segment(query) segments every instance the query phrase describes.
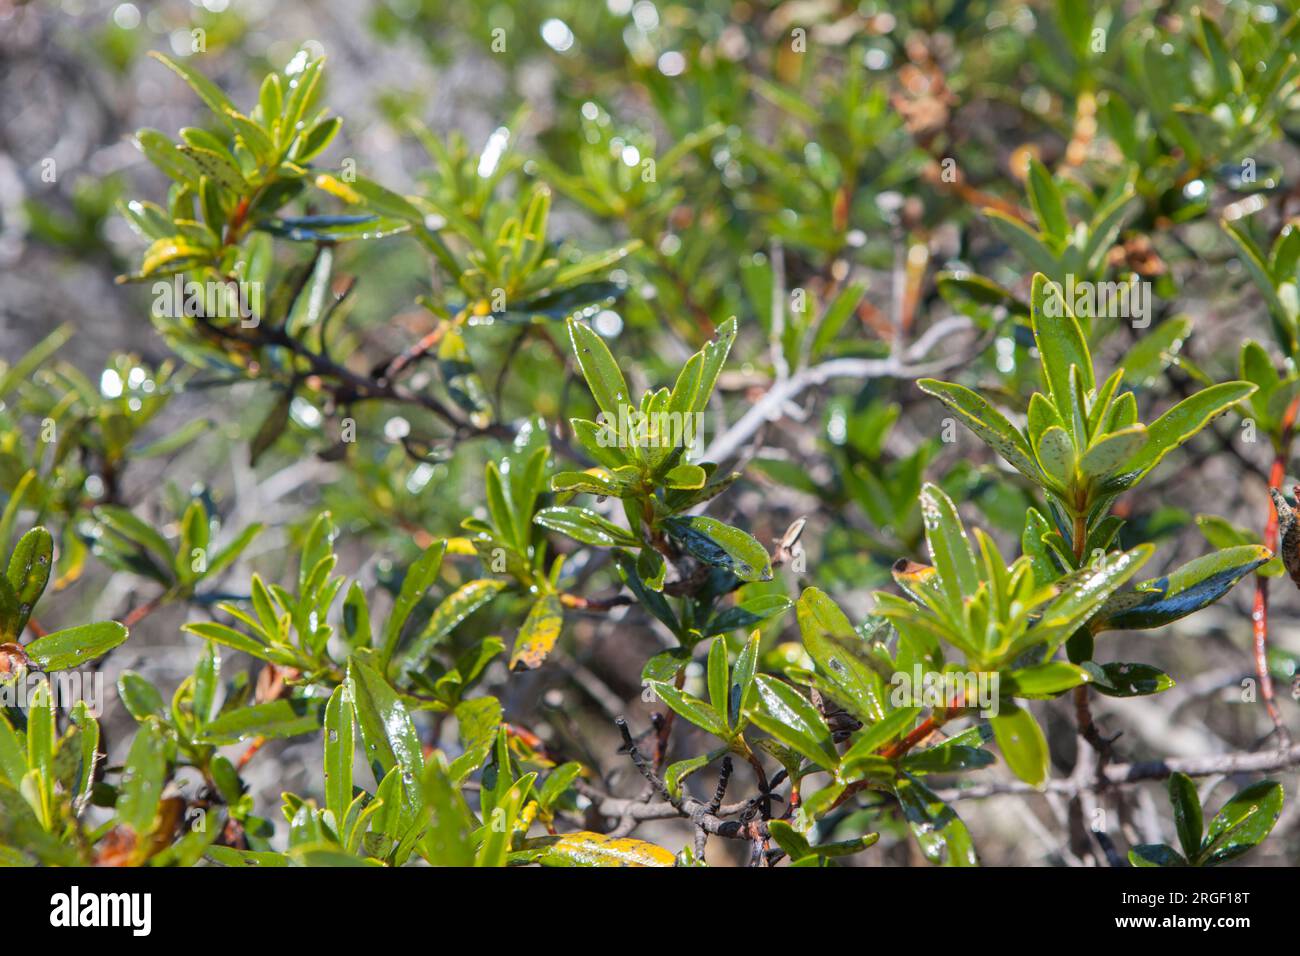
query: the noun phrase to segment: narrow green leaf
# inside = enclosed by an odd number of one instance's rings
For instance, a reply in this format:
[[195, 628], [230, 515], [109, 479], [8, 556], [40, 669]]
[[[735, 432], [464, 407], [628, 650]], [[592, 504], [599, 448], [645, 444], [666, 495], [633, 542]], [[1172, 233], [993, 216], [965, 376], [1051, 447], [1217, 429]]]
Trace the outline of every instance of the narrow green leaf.
[[1016, 776], [1035, 787], [1040, 786], [1047, 780], [1049, 753], [1046, 740], [1036, 720], [1029, 711], [1003, 701], [998, 714], [990, 718], [998, 744], [1009, 767]]
[[663, 525], [670, 535], [679, 540], [690, 553], [707, 564], [730, 570], [739, 580], [750, 582], [772, 580], [771, 557], [760, 543], [747, 533], [706, 516], [671, 517]]
[[839, 756], [833, 744], [830, 730], [816, 708], [794, 688], [769, 675], [758, 675], [755, 679], [757, 695], [756, 706], [747, 711], [750, 720], [758, 727], [824, 769], [834, 772], [839, 764]]

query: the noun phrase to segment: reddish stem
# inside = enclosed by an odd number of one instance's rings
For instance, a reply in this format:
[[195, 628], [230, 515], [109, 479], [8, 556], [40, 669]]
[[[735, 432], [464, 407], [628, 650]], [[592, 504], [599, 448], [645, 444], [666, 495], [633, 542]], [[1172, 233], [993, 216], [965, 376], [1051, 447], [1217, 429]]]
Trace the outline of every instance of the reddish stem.
[[[1274, 686], [1268, 664], [1268, 578], [1258, 573], [1252, 616], [1253, 626], [1253, 645], [1256, 673], [1265, 707], [1283, 745], [1289, 745], [1290, 736], [1284, 725], [1276, 703]], [[1280, 441], [1269, 472], [1269, 488], [1280, 489], [1284, 481], [1297, 412], [1300, 407], [1300, 397], [1296, 397], [1288, 407], [1283, 417]], [[1278, 515], [1270, 497], [1268, 516], [1264, 532], [1264, 545], [1276, 553], [1278, 546]]]
[[122, 618], [120, 623], [129, 629], [139, 623], [156, 610], [164, 603], [166, 595], [162, 594], [135, 608]]

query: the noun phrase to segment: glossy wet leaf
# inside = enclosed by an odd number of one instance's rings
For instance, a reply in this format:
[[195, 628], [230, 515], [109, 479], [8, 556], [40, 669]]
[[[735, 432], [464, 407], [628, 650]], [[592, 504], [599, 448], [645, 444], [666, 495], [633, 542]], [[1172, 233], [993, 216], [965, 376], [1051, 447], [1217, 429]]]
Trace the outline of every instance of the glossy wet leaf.
[[48, 672], [70, 669], [96, 659], [124, 642], [128, 635], [126, 627], [115, 621], [106, 621], [76, 626], [51, 633], [28, 644], [26, 650], [29, 657], [42, 669]]
[[1135, 867], [1178, 867], [1187, 865], [1187, 861], [1171, 847], [1163, 844], [1143, 844], [1131, 848], [1128, 855], [1130, 864]]
[[723, 739], [730, 737], [731, 733], [725, 718], [706, 702], [695, 696], [678, 689], [670, 683], [654, 681], [649, 681], [648, 686], [660, 700], [676, 713], [696, 726]]
[[443, 600], [435, 610], [428, 622], [411, 642], [402, 659], [402, 669], [408, 673], [418, 673], [426, 667], [433, 653], [459, 624], [476, 611], [492, 601], [507, 587], [508, 581], [498, 578], [483, 578], [472, 580], [463, 585]]
[[705, 563], [731, 571], [740, 580], [749, 582], [770, 580], [772, 576], [771, 559], [765, 548], [748, 533], [705, 516], [671, 518], [664, 524], [669, 534], [678, 540], [692, 555]]
[[1046, 738], [1036, 720], [1029, 711], [1003, 701], [998, 714], [990, 719], [998, 745], [1008, 766], [1017, 777], [1034, 786], [1041, 786], [1046, 780], [1048, 771], [1049, 755]]
[[325, 701], [302, 698], [285, 698], [240, 708], [221, 715], [206, 724], [199, 734], [199, 739], [206, 744], [223, 745], [236, 743], [256, 737], [279, 738], [314, 733], [322, 729]]
[[1210, 822], [1200, 858], [1203, 865], [1217, 865], [1242, 855], [1264, 840], [1272, 830], [1282, 810], [1284, 795], [1282, 784], [1267, 780], [1250, 785], [1236, 794], [1224, 805]]
[[561, 533], [585, 544], [609, 547], [618, 546], [639, 546], [640, 542], [628, 530], [621, 528], [590, 509], [567, 506], [558, 506], [539, 510], [534, 518], [534, 522], [549, 530]]
[[1168, 789], [1171, 803], [1173, 807], [1175, 825], [1184, 856], [1189, 859], [1194, 859], [1200, 851], [1204, 826], [1200, 801], [1194, 782], [1183, 773], [1173, 773], [1168, 780]]
[[572, 347], [580, 367], [598, 407], [614, 422], [619, 421], [619, 407], [630, 403], [629, 389], [616, 361], [602, 338], [586, 324], [571, 319], [567, 322]]
[[354, 757], [355, 729], [354, 710], [346, 684], [340, 684], [332, 693], [326, 707], [324, 721], [324, 771], [325, 807], [333, 815], [336, 827], [341, 827], [352, 799], [352, 776]]
[[1148, 440], [1145, 446], [1121, 467], [1124, 472], [1143, 475], [1153, 469], [1170, 452], [1179, 447], [1207, 426], [1216, 418], [1253, 393], [1257, 387], [1247, 382], [1234, 381], [1212, 385], [1183, 400], [1147, 426]]
[[354, 656], [348, 664], [348, 681], [362, 736], [367, 760], [378, 764], [385, 773], [397, 767], [405, 774], [417, 775], [423, 772], [423, 757], [419, 739], [407, 709], [393, 689], [379, 672]]
[[923, 854], [930, 862], [948, 866], [977, 866], [978, 860], [967, 828], [950, 806], [944, 803], [914, 775], [900, 774], [895, 783], [895, 791], [905, 818], [910, 826]]
[[1080, 684], [1087, 683], [1092, 679], [1090, 673], [1080, 666], [1062, 661], [1051, 661], [1041, 664], [1017, 669], [1001, 674], [1001, 692], [1005, 695], [1031, 698], [1055, 696]]
[[723, 609], [711, 619], [704, 633], [705, 637], [726, 633], [736, 630], [745, 630], [753, 628], [766, 621], [776, 617], [791, 607], [795, 603], [783, 594], [768, 594], [744, 600], [731, 607]]
[[117, 818], [142, 838], [153, 831], [159, 801], [162, 795], [167, 773], [167, 745], [161, 726], [154, 720], [141, 725], [134, 738], [125, 761], [116, 808]]
[[1084, 390], [1095, 388], [1095, 381], [1091, 356], [1084, 336], [1077, 320], [1064, 301], [1061, 289], [1040, 273], [1033, 277], [1031, 296], [1031, 309], [1034, 338], [1040, 354], [1049, 394], [1058, 410], [1070, 408], [1072, 390], [1069, 381], [1070, 366], [1078, 367]]
[[861, 721], [867, 723], [877, 723], [885, 714], [885, 695], [884, 680], [871, 664], [866, 642], [858, 633], [838, 605], [819, 589], [807, 587], [799, 597], [797, 615], [804, 646], [818, 668], [818, 672], [838, 689], [835, 700]]
[[1132, 590], [1119, 593], [1108, 599], [1090, 625], [1093, 631], [1156, 628], [1187, 616], [1217, 601], [1244, 577], [1271, 559], [1271, 552], [1259, 545], [1244, 545], [1225, 549], [1194, 559], [1162, 577], [1140, 583]]
[[768, 675], [759, 675], [755, 677], [756, 701], [747, 711], [750, 720], [762, 730], [824, 769], [833, 771], [839, 765], [839, 756], [833, 744], [829, 727], [813, 705], [791, 686]]
[[958, 416], [959, 420], [1023, 475], [1035, 481], [1039, 480], [1040, 470], [1024, 437], [1002, 414], [981, 396], [961, 385], [929, 379], [919, 379], [916, 387], [941, 401]]
[[438, 541], [432, 545], [408, 568], [384, 629], [382, 645], [381, 662], [386, 663], [395, 652], [404, 626], [412, 611], [428, 590], [437, 579], [446, 550], [446, 541]]
[[[43, 527], [36, 527], [24, 534], [15, 546], [8, 562], [5, 579], [12, 593], [13, 607], [10, 613], [0, 617], [0, 640], [11, 641], [17, 638], [25, 628], [33, 608], [44, 592], [51, 573], [53, 562], [53, 540], [49, 531]], [[0, 534], [0, 548], [5, 545], [4, 536]]]
[[921, 492], [921, 513], [927, 541], [935, 570], [951, 611], [958, 615], [964, 596], [973, 595], [979, 583], [979, 576], [973, 552], [962, 523], [951, 500], [939, 487], [926, 483]]
[[1092, 675], [1091, 688], [1106, 696], [1121, 697], [1145, 696], [1163, 692], [1175, 686], [1175, 681], [1170, 676], [1154, 666], [1142, 663], [1114, 662], [1102, 664], [1087, 660], [1081, 665]]

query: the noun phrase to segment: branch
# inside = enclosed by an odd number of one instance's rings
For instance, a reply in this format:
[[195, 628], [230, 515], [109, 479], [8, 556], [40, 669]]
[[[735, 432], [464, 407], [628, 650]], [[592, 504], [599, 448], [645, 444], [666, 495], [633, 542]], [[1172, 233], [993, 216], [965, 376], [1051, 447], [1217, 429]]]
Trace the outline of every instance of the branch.
[[1002, 781], [963, 788], [951, 788], [936, 793], [944, 801], [985, 798], [1002, 795], [1051, 793], [1075, 796], [1082, 792], [1099, 792], [1107, 788], [1145, 781], [1166, 779], [1176, 771], [1192, 777], [1246, 773], [1261, 773], [1288, 769], [1300, 763], [1300, 743], [1286, 748], [1259, 752], [1239, 752], [1209, 756], [1161, 759], [1105, 766], [1095, 780], [1053, 779], [1040, 788], [1018, 781]]
[[[833, 359], [814, 366], [803, 368], [789, 377], [775, 382], [727, 431], [716, 437], [704, 453], [704, 460], [721, 462], [733, 456], [765, 423], [779, 419], [785, 405], [810, 387], [821, 385], [835, 378], [919, 378], [940, 373], [969, 362], [969, 355], [962, 354], [918, 365], [907, 364], [924, 355], [933, 344], [957, 331], [971, 328], [969, 321], [958, 317], [952, 317], [937, 323], [916, 341], [901, 357], [896, 355], [881, 359], [845, 358]], [[990, 335], [985, 334], [975, 351], [981, 351]]]

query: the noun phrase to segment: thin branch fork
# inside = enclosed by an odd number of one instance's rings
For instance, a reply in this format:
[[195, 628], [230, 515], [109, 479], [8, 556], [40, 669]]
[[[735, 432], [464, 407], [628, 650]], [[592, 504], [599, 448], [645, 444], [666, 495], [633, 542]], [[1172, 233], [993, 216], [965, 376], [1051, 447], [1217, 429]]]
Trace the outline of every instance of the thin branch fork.
[[[935, 324], [901, 355], [878, 359], [840, 358], [802, 368], [785, 378], [779, 379], [724, 433], [716, 437], [702, 456], [708, 461], [721, 462], [731, 458], [765, 423], [779, 419], [786, 405], [808, 389], [838, 378], [870, 379], [875, 378], [917, 378], [938, 374], [968, 362], [970, 356], [962, 354], [921, 364], [908, 364], [918, 361], [940, 340], [956, 332], [971, 328], [970, 322], [962, 317], [951, 317]], [[985, 342], [981, 342], [975, 351], [981, 351]]]
[[730, 776], [730, 760], [723, 763], [723, 776], [715, 793], [715, 801], [704, 803], [685, 794], [681, 797], [674, 797], [663, 780], [655, 771], [649, 759], [641, 752], [631, 734], [626, 720], [620, 716], [616, 722], [623, 739], [623, 750], [662, 801], [656, 803], [630, 798], [615, 798], [599, 792], [581, 780], [575, 782], [575, 788], [595, 801], [595, 810], [603, 816], [634, 824], [647, 820], [682, 818], [689, 820], [693, 826], [709, 834], [736, 839], [768, 839], [767, 825], [759, 820], [734, 820], [725, 818], [747, 813], [755, 808], [755, 800], [748, 800], [726, 805], [720, 803]]

